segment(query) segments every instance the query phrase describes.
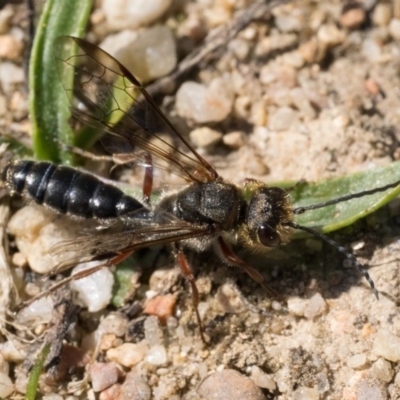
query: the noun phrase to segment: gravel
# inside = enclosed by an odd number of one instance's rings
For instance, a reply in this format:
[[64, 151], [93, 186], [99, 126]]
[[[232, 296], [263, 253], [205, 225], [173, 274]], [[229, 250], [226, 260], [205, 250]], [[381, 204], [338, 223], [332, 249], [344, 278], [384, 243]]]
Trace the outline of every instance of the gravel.
[[[256, 254], [248, 258], [284, 300], [272, 301], [262, 288], [234, 269], [225, 267], [212, 252], [187, 252], [200, 289], [200, 313], [206, 325], [207, 346], [201, 342], [191, 304], [190, 288], [173, 265], [169, 251], [154, 250], [138, 254], [134, 301], [140, 304], [136, 311], [109, 306], [112, 281], [107, 271], [106, 283], [82, 281], [81, 294], [93, 294], [102, 300], [80, 300], [79, 318], [68, 326], [64, 347], [82, 355], [86, 361], [73, 368], [74, 372], [50, 387], [43, 378], [39, 386], [40, 396], [64, 398], [72, 383], [81, 389], [74, 392], [74, 400], [91, 398], [108, 399], [196, 400], [217, 398], [266, 399], [396, 399], [400, 390], [400, 321], [398, 317], [398, 256], [399, 248], [398, 205], [394, 203], [334, 236], [340, 243], [351, 248], [368, 268], [381, 294], [379, 303], [353, 269], [343, 267], [341, 256], [318, 241], [294, 241], [285, 248], [264, 256]], [[175, 83], [178, 91], [164, 98], [163, 109], [177, 127], [191, 138], [197, 150], [227, 179], [257, 178], [270, 184], [277, 181], [318, 180], [365, 170], [399, 159], [399, 51], [398, 2], [357, 3], [350, 9], [338, 1], [292, 3], [274, 10], [273, 17], [255, 21], [213, 59], [199, 64], [196, 72]], [[123, 64], [138, 62], [142, 80], [151, 80], [170, 72], [182, 58], [199, 44], [213, 27], [230, 22], [237, 11], [248, 5], [246, 1], [180, 2], [169, 9], [170, 2], [104, 1], [91, 17], [93, 28], [88, 37], [123, 58]], [[34, 273], [48, 273], [61, 261], [47, 254], [52, 245], [74, 237], [82, 222], [66, 219], [30, 205], [16, 212], [7, 226], [11, 241], [12, 271], [21, 298], [41, 292], [49, 283], [36, 281]], [[22, 134], [30, 132], [20, 46], [26, 47], [26, 37], [21, 35], [19, 7], [9, 4], [0, 11], [0, 34], [17, 47], [4, 46], [0, 70], [0, 126]], [[39, 343], [47, 329], [52, 307], [47, 298], [33, 309], [27, 308], [2, 333], [0, 344], [0, 397], [24, 394], [28, 374], [21, 363], [36, 356], [28, 343]], [[157, 180], [177, 184], [166, 171], [158, 171]], [[227, 277], [238, 280], [239, 294], [227, 281]], [[167, 311], [158, 311], [160, 298]], [[13, 210], [21, 205], [14, 200]]]

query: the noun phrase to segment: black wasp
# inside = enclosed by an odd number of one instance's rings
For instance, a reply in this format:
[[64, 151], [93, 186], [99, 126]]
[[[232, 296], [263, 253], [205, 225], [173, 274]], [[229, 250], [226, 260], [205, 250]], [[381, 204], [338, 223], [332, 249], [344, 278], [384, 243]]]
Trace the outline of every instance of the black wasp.
[[[309, 207], [293, 208], [287, 192], [279, 187], [269, 187], [260, 182], [249, 179], [238, 185], [224, 181], [212, 167], [173, 126], [139, 82], [127, 69], [111, 56], [96, 46], [82, 39], [71, 37], [59, 37], [55, 43], [55, 56], [60, 78], [70, 101], [73, 116], [82, 123], [105, 132], [102, 141], [108, 152], [132, 154], [136, 162], [144, 166], [143, 199], [139, 200], [89, 174], [64, 166], [57, 166], [49, 162], [12, 161], [5, 168], [2, 176], [10, 192], [23, 195], [58, 212], [72, 216], [97, 219], [99, 227], [95, 234], [82, 237], [73, 242], [61, 244], [55, 251], [74, 252], [74, 258], [58, 266], [52, 275], [80, 262], [96, 260], [103, 262], [62, 281], [30, 301], [34, 301], [73, 279], [79, 279], [103, 268], [116, 265], [139, 249], [161, 244], [172, 244], [177, 264], [191, 285], [193, 302], [203, 341], [203, 328], [198, 310], [199, 296], [194, 277], [183, 251], [186, 246], [200, 251], [212, 245], [224, 263], [242, 268], [256, 281], [264, 285], [262, 275], [234, 254], [232, 245], [244, 246], [251, 251], [265, 251], [289, 242], [293, 229], [301, 229], [313, 234], [333, 245], [355, 264], [368, 281], [377, 297], [377, 292], [371, 279], [361, 264], [342, 247], [320, 233], [295, 223], [292, 216], [311, 210], [396, 187], [400, 182], [364, 192], [353, 194]], [[163, 168], [182, 177], [189, 184], [183, 190], [163, 195], [155, 205], [150, 203], [153, 186], [153, 168], [161, 164]], [[67, 78], [72, 69], [75, 78], [72, 84]], [[173, 145], [165, 140], [165, 133], [173, 139]], [[161, 141], [162, 146], [157, 145], [154, 139]]]

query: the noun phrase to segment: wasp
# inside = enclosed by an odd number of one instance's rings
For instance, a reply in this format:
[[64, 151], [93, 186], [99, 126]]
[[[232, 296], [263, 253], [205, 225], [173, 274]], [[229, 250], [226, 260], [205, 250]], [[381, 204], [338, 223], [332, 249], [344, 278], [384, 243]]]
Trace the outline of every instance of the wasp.
[[[62, 243], [59, 248], [64, 252], [74, 251], [73, 259], [60, 264], [51, 274], [60, 272], [76, 263], [96, 260], [100, 263], [63, 280], [28, 302], [32, 302], [74, 279], [80, 279], [104, 268], [114, 266], [139, 249], [171, 243], [177, 265], [191, 285], [193, 305], [203, 341], [204, 329], [198, 310], [199, 294], [193, 273], [185, 255], [185, 248], [192, 248], [199, 252], [213, 245], [223, 263], [241, 268], [252, 278], [268, 289], [261, 274], [237, 256], [233, 250], [235, 246], [245, 247], [250, 251], [265, 251], [285, 244], [290, 240], [293, 230], [300, 229], [317, 236], [332, 245], [353, 262], [366, 279], [377, 297], [378, 293], [368, 273], [352, 254], [328, 237], [315, 230], [295, 223], [294, 215], [399, 186], [400, 182], [305, 207], [293, 208], [288, 191], [250, 179], [237, 184], [225, 181], [217, 172], [174, 127], [139, 81], [118, 61], [100, 48], [82, 39], [71, 37], [59, 37], [55, 43], [55, 58], [61, 81], [69, 98], [73, 117], [82, 123], [103, 132], [102, 143], [108, 152], [128, 155], [144, 168], [143, 197], [139, 199], [126, 194], [115, 186], [105, 183], [96, 176], [65, 166], [58, 166], [52, 163], [23, 160], [11, 161], [2, 171], [2, 178], [10, 192], [19, 194], [57, 212], [74, 217], [95, 220], [100, 229], [69, 243]], [[154, 168], [158, 166], [183, 178], [187, 184], [184, 189], [164, 194], [152, 205]], [[72, 70], [74, 77], [73, 84], [66, 77]], [[172, 143], [164, 139], [166, 134], [172, 138]]]

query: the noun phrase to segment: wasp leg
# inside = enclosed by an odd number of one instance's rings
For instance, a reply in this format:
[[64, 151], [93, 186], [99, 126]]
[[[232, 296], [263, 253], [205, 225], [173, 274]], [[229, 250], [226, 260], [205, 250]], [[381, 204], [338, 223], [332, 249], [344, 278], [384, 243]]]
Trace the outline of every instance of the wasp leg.
[[186, 258], [181, 249], [179, 242], [175, 242], [175, 253], [176, 261], [180, 269], [183, 274], [188, 280], [191, 286], [192, 290], [192, 302], [196, 315], [199, 327], [201, 339], [204, 343], [207, 343], [204, 336], [204, 327], [198, 310], [199, 300], [199, 294], [193, 274], [190, 266]]
[[268, 285], [264, 281], [264, 279], [261, 274], [242, 260], [237, 256], [225, 242], [222, 237], [218, 237], [218, 243], [220, 247], [221, 251], [227, 262], [231, 265], [236, 266], [244, 270], [253, 280], [262, 285], [263, 288], [266, 289], [269, 294], [277, 300], [281, 300], [281, 297]]
[[145, 203], [146, 204], [150, 204], [151, 196], [153, 185], [153, 166], [152, 157], [150, 153], [146, 153], [145, 156], [145, 169], [143, 185], [142, 192], [143, 190], [143, 199]]

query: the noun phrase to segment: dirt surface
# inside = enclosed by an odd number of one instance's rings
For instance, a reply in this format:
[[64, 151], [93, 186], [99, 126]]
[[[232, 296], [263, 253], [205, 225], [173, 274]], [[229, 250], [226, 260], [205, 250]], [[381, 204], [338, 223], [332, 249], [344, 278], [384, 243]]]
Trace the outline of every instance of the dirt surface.
[[[40, 320], [28, 323], [1, 324], [0, 372], [4, 382], [0, 396], [23, 399], [27, 374], [45, 337], [65, 337], [63, 344], [55, 339], [53, 359], [61, 357], [61, 368], [50, 364], [47, 379], [43, 373], [39, 386], [40, 398], [53, 399], [201, 399], [224, 398], [225, 385], [235, 385], [236, 370], [244, 381], [229, 398], [254, 399], [400, 399], [400, 315], [397, 307], [399, 287], [400, 203], [396, 201], [353, 225], [331, 235], [366, 265], [380, 293], [380, 300], [376, 301], [368, 285], [353, 266], [343, 260], [337, 250], [315, 239], [296, 241], [267, 255], [239, 253], [257, 269], [283, 301], [272, 301], [263, 288], [239, 271], [223, 265], [210, 249], [202, 253], [188, 252], [187, 256], [195, 271], [201, 299], [200, 312], [206, 326], [207, 346], [201, 342], [191, 304], [190, 287], [173, 268], [173, 261], [169, 249], [148, 250], [137, 255], [138, 272], [130, 277], [133, 289], [127, 306], [121, 309], [112, 306], [90, 313], [84, 308], [76, 308], [66, 294], [56, 309], [51, 323]], [[163, 108], [174, 123], [196, 143], [195, 128], [206, 126], [213, 130], [209, 144], [197, 149], [226, 179], [238, 181], [248, 176], [267, 182], [307, 180], [314, 181], [370, 169], [399, 160], [400, 26], [400, 3], [371, 1], [352, 3], [303, 0], [279, 7], [248, 25], [226, 46], [200, 62], [197, 69], [175, 83], [177, 90], [189, 79], [208, 86], [216, 78], [228, 79], [233, 93], [233, 102], [226, 118], [201, 124], [181, 115], [175, 89], [161, 94]], [[0, 13], [0, 49], [9, 49], [0, 55], [0, 125], [4, 134], [28, 143], [30, 131], [23, 67], [24, 48], [27, 44], [27, 11], [23, 4], [8, 4]], [[212, 29], [229, 23], [253, 3], [249, 1], [192, 1], [176, 0], [160, 18], [146, 26], [161, 24], [171, 28], [177, 48], [178, 62], [198, 46]], [[31, 272], [17, 237], [9, 236], [12, 274], [18, 293], [37, 294], [47, 283], [34, 283], [37, 274]], [[69, 219], [32, 207], [35, 234], [33, 241], [40, 237], [44, 225], [52, 238], [59, 230], [64, 239], [73, 236]], [[98, 7], [92, 15], [89, 39], [98, 44], [111, 34], [104, 11]], [[13, 322], [5, 307], [15, 307], [8, 296], [3, 295], [2, 318]], [[139, 182], [138, 177], [126, 174], [121, 178], [133, 184]], [[160, 319], [144, 316], [143, 308]], [[22, 205], [14, 199], [12, 213]], [[11, 276], [4, 265], [3, 276]], [[12, 290], [7, 284], [2, 294]], [[160, 179], [165, 182], [165, 173], [161, 172]]]

